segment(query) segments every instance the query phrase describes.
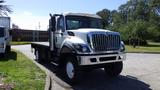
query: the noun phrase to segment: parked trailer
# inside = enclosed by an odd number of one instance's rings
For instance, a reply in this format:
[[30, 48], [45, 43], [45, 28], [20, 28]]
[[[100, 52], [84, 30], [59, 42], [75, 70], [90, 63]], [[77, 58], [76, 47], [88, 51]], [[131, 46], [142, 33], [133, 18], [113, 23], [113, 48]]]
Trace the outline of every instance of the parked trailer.
[[11, 50], [11, 46], [10, 43], [11, 39], [10, 28], [10, 17], [0, 17], [0, 52], [1, 56], [3, 56], [8, 52]]

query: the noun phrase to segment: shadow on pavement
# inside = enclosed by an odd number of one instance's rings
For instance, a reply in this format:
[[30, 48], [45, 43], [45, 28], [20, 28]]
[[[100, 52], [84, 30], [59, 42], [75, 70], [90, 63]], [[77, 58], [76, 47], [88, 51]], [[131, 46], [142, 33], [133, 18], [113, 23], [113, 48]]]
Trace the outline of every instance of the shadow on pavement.
[[82, 78], [79, 84], [78, 84], [74, 86], [73, 87], [74, 90], [151, 90], [150, 87], [151, 86], [147, 84], [142, 81], [139, 80], [135, 77], [131, 76], [125, 76], [121, 75], [116, 78], [113, 78], [107, 77], [104, 71], [100, 69], [93, 71], [84, 75], [86, 76]]
[[[101, 69], [98, 69], [91, 72], [85, 73], [84, 73], [80, 80], [76, 85], [70, 86], [69, 84], [65, 86], [66, 85], [61, 85], [64, 83], [62, 83], [57, 80], [55, 80], [59, 85], [67, 89], [68, 90], [68, 88], [70, 88], [74, 90], [151, 90], [150, 85], [149, 85], [142, 81], [138, 80], [138, 78], [132, 76], [126, 75], [128, 76], [121, 75], [116, 78], [111, 78], [107, 76], [106, 76], [105, 72]], [[56, 73], [56, 67], [52, 64], [43, 64], [43, 66], [44, 66], [50, 70], [54, 73]], [[66, 83], [64, 79], [61, 75], [57, 74], [54, 75], [56, 75], [58, 79], [60, 79], [64, 82]]]
[[17, 53], [14, 51], [12, 51], [4, 55], [1, 55], [0, 57], [0, 61], [5, 61], [3, 62], [10, 60], [17, 60]]

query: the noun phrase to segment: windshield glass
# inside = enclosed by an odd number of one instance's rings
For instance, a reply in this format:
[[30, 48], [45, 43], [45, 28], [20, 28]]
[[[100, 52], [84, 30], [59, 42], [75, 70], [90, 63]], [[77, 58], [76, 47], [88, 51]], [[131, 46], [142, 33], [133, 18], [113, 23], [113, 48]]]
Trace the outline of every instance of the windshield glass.
[[0, 27], [0, 37], [4, 37], [4, 28]]
[[82, 28], [93, 28], [102, 29], [103, 28], [103, 24], [101, 19], [97, 18], [88, 17], [82, 16], [66, 16], [66, 29], [69, 30], [77, 29]]

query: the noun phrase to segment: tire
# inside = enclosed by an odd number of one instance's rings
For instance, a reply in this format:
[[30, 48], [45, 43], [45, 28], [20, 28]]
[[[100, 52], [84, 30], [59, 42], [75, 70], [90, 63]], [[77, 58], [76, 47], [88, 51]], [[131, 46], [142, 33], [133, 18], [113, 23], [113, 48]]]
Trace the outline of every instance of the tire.
[[66, 60], [65, 66], [64, 71], [65, 69], [65, 75], [66, 79], [69, 84], [74, 84], [79, 80], [80, 76], [80, 70], [78, 66], [78, 62], [76, 58], [74, 57], [67, 57]]
[[3, 58], [5, 57], [5, 53], [0, 53], [0, 57]]
[[43, 58], [44, 63], [51, 63], [51, 52], [50, 54], [49, 50], [45, 50], [45, 54], [44, 59]]
[[40, 57], [39, 51], [37, 49], [35, 52], [35, 60], [39, 63], [43, 62], [42, 61]]
[[11, 51], [11, 46], [9, 45], [10, 46], [6, 46], [6, 51], [7, 53]]
[[115, 77], [119, 75], [122, 71], [123, 67], [123, 62], [116, 62], [114, 63], [109, 63], [105, 65], [104, 69], [106, 73], [109, 77]]

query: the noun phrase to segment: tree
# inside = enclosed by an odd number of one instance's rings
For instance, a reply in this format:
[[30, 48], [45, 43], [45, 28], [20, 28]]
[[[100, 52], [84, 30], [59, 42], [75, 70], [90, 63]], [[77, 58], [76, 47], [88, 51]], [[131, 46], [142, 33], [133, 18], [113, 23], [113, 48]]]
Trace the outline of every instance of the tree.
[[150, 13], [149, 3], [147, 1], [149, 0], [129, 0], [126, 4], [122, 4], [119, 8], [118, 11], [119, 9], [119, 13], [122, 13], [120, 14], [124, 17], [122, 17], [124, 22], [127, 23], [131, 21], [132, 22], [134, 20], [139, 20], [139, 19], [147, 21], [149, 20], [149, 11]]
[[111, 11], [112, 20], [111, 18], [112, 22], [111, 21], [112, 25], [112, 30], [114, 31], [118, 31], [118, 30], [122, 25], [126, 24], [124, 18], [123, 19], [124, 15], [123, 14], [115, 10]]
[[110, 24], [111, 20], [111, 14], [110, 10], [106, 9], [104, 9], [102, 10], [97, 12], [96, 14], [100, 16], [105, 22], [104, 21], [106, 27], [107, 26]]
[[106, 25], [108, 29], [108, 26], [110, 26], [109, 28], [114, 31], [117, 31], [121, 33], [121, 36], [123, 40], [128, 42], [131, 39], [135, 39], [142, 40], [139, 42], [144, 42], [143, 44], [144, 46], [147, 40], [160, 41], [160, 4], [160, 0], [128, 0], [126, 3], [119, 6], [118, 10], [115, 10], [111, 11], [107, 9], [104, 9], [96, 13], [100, 16], [106, 21], [107, 21]]
[[141, 0], [137, 3], [136, 8], [134, 13], [134, 17], [135, 15], [137, 20], [141, 20], [148, 21], [149, 20], [149, 16], [150, 12], [149, 3], [147, 3], [143, 0]]
[[149, 5], [151, 10], [150, 11], [150, 18], [149, 22], [150, 22], [149, 32], [153, 34], [152, 36], [152, 40], [155, 41], [160, 41], [159, 37], [160, 39], [160, 0], [150, 0], [150, 5]]
[[3, 5], [5, 4], [2, 4], [6, 2], [4, 0], [0, 0], [0, 16], [5, 16], [9, 14], [7, 13], [12, 13], [13, 12], [11, 8], [10, 9], [9, 5]]
[[[143, 41], [154, 39], [158, 38], [160, 34], [160, 12], [158, 15], [157, 13], [160, 9], [157, 9], [157, 7], [160, 7], [160, 2], [159, 0], [130, 0], [126, 2], [128, 3], [123, 4], [119, 7], [117, 11], [112, 11], [112, 21], [113, 25], [112, 29], [115, 31], [121, 32], [122, 38], [123, 40], [127, 41], [131, 38], [137, 38], [142, 40]], [[153, 34], [156, 33], [157, 31], [157, 34]], [[157, 4], [158, 2], [159, 4]], [[156, 7], [156, 11], [155, 9]]]
[[19, 26], [14, 23], [12, 25], [12, 29], [20, 29]]

